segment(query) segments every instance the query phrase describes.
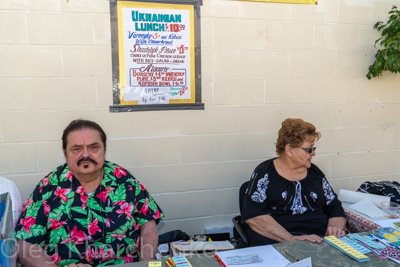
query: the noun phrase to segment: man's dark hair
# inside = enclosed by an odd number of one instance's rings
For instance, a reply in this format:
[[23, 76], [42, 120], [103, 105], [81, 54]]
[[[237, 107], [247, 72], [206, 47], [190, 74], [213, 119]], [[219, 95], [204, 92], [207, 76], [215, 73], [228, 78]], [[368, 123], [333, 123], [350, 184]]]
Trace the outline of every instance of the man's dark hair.
[[86, 129], [91, 129], [96, 130], [100, 133], [99, 134], [104, 146], [104, 150], [106, 151], [106, 143], [107, 137], [101, 126], [96, 123], [92, 121], [80, 119], [76, 119], [76, 120], [71, 121], [69, 125], [64, 129], [62, 137], [62, 145], [64, 150], [66, 150], [68, 134], [74, 131]]

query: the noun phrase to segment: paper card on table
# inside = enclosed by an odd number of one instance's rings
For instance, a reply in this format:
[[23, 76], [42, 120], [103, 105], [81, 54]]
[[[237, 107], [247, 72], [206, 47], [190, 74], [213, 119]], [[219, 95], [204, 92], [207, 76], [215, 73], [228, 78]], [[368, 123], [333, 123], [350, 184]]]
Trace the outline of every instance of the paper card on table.
[[311, 257], [304, 259], [294, 263], [288, 265], [286, 266], [295, 267], [312, 267], [312, 262]]
[[356, 211], [364, 214], [372, 218], [377, 217], [382, 217], [382, 210], [377, 207], [372, 201], [366, 198], [363, 199], [353, 204], [348, 207]]
[[171, 258], [173, 259], [172, 260], [175, 265], [175, 266], [186, 267], [192, 267], [192, 266], [185, 256], [175, 256]]
[[148, 266], [149, 267], [161, 267], [162, 265], [161, 261], [149, 261]]
[[389, 219], [377, 221], [374, 221], [374, 223], [375, 223], [382, 227], [382, 228], [385, 227], [393, 227], [395, 228], [393, 223], [398, 222], [400, 222], [400, 219], [398, 218], [396, 219]]
[[214, 254], [217, 255], [218, 259], [222, 262], [227, 266], [236, 266], [227, 264], [231, 259], [244, 257], [250, 255], [257, 255], [258, 258], [261, 258], [262, 261], [254, 262], [248, 265], [255, 266], [266, 266], [266, 262], [270, 266], [286, 266], [291, 263], [271, 245], [260, 246], [232, 250], [215, 252]]
[[226, 264], [229, 265], [239, 265], [250, 264], [263, 261], [261, 257], [257, 254], [249, 254], [251, 255], [236, 256], [228, 258]]

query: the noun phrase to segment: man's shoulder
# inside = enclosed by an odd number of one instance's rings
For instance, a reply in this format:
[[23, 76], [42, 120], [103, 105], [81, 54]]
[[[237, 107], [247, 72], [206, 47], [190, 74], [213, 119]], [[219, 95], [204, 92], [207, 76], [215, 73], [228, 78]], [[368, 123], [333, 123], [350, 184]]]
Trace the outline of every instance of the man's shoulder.
[[120, 165], [116, 163], [109, 161], [104, 161], [104, 165], [105, 169], [107, 169], [114, 170], [114, 171], [119, 169], [122, 170], [129, 172], [127, 170], [127, 169]]
[[125, 168], [115, 163], [109, 161], [105, 161], [104, 164], [104, 170], [107, 175], [117, 181], [121, 182], [120, 183], [125, 181], [129, 179], [134, 179], [135, 181], [135, 177]]
[[60, 182], [63, 178], [68, 180], [68, 176], [72, 175], [72, 172], [70, 172], [69, 168], [67, 164], [68, 163], [65, 163], [59, 166], [54, 169], [43, 178], [42, 177], [41, 182], [46, 181], [51, 181], [52, 183], [56, 183]]

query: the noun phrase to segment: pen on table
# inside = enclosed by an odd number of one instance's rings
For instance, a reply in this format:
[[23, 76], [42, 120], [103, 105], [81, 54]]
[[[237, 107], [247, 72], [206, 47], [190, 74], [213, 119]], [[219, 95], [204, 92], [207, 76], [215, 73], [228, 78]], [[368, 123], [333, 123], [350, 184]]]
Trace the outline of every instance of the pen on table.
[[287, 250], [285, 250], [285, 254], [286, 253], [295, 259], [295, 261], [301, 261], [299, 260], [301, 259], [296, 256], [292, 254]]
[[217, 261], [224, 267], [227, 267], [223, 261], [221, 260], [219, 256], [214, 253], [214, 256]]

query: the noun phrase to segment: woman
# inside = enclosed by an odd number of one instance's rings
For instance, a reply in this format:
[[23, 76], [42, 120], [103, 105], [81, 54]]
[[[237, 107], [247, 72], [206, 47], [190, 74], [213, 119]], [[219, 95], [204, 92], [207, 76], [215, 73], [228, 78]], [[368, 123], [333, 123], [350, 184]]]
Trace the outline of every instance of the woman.
[[288, 118], [283, 122], [278, 134], [276, 146], [276, 152], [279, 157], [265, 161], [256, 168], [251, 178], [243, 200], [242, 213], [242, 218], [250, 227], [247, 231], [250, 246], [255, 246], [275, 243], [305, 240], [318, 243], [322, 242], [325, 235], [334, 235], [339, 238], [345, 235], [346, 220], [344, 211], [340, 202], [330, 186], [324, 174], [318, 167], [310, 162], [315, 153], [315, 142], [319, 140], [321, 136], [316, 130], [315, 126], [301, 119]]

